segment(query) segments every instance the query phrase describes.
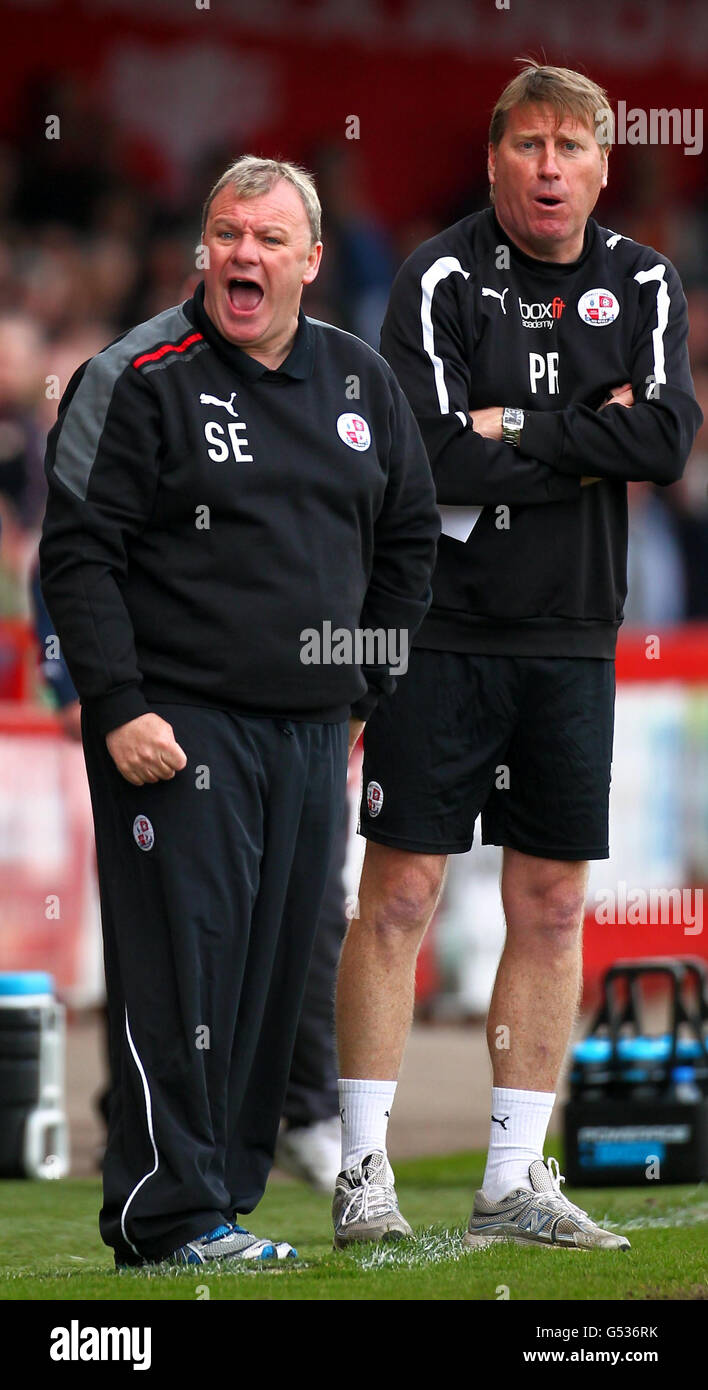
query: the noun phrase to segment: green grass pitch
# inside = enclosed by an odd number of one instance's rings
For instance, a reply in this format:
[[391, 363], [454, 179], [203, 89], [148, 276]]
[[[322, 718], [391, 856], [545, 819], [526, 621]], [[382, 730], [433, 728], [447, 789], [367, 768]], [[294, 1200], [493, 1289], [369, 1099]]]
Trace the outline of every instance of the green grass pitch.
[[708, 1219], [708, 1184], [666, 1186], [651, 1181], [641, 1188], [572, 1190], [570, 1198], [590, 1211], [596, 1221], [627, 1233], [633, 1246], [630, 1252], [589, 1252], [503, 1246], [466, 1254], [460, 1244], [475, 1188], [481, 1181], [484, 1157], [478, 1153], [397, 1163], [397, 1189], [402, 1210], [416, 1230], [415, 1241], [333, 1253], [329, 1200], [295, 1184], [273, 1183], [248, 1223], [257, 1233], [290, 1241], [298, 1247], [299, 1263], [222, 1274], [205, 1266], [182, 1271], [113, 1271], [111, 1254], [102, 1244], [96, 1228], [101, 1186], [97, 1180], [80, 1179], [57, 1182], [0, 1182], [0, 1300], [394, 1300], [691, 1300], [708, 1298], [706, 1275], [706, 1223]]

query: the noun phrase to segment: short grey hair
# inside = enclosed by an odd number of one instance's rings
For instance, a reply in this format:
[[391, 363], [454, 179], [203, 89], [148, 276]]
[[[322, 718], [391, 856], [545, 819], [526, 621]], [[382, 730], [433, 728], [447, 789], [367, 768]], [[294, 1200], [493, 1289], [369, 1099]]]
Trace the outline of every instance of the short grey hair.
[[240, 157], [224, 171], [212, 188], [204, 204], [202, 215], [201, 236], [203, 241], [210, 208], [216, 196], [226, 187], [232, 188], [239, 197], [247, 199], [269, 193], [278, 180], [283, 180], [291, 184], [299, 194], [307, 215], [313, 245], [321, 240], [321, 206], [312, 176], [304, 168], [286, 161], [262, 158], [248, 154]]

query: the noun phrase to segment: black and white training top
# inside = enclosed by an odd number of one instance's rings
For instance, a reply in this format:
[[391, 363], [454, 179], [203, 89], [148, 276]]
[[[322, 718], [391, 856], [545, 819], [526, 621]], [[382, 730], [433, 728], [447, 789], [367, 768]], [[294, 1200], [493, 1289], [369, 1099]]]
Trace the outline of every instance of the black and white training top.
[[[686, 303], [677, 272], [665, 256], [588, 220], [581, 257], [568, 265], [534, 260], [511, 243], [490, 208], [466, 218], [421, 245], [405, 262], [395, 281], [382, 331], [381, 350], [394, 369], [418, 420], [432, 467], [443, 524], [433, 585], [433, 603], [415, 639], [416, 647], [524, 655], [613, 657], [626, 591], [627, 481], [640, 479], [667, 485], [680, 477], [702, 417], [695, 400], [688, 359]], [[526, 413], [519, 449], [475, 434], [467, 411], [493, 406], [521, 407]], [[598, 410], [611, 389], [629, 381], [636, 405]], [[581, 476], [600, 476], [600, 483], [581, 487]]]
[[[222, 337], [205, 312], [203, 283], [192, 298], [129, 331], [76, 371], [60, 403], [58, 419], [49, 436], [46, 465], [49, 493], [40, 552], [42, 589], [81, 702], [92, 704], [103, 733], [149, 711], [151, 701], [174, 701], [261, 715], [327, 722], [368, 716], [381, 692], [394, 687], [387, 650], [334, 640], [358, 628], [398, 634], [395, 660], [427, 610], [439, 523], [430, 468], [416, 422], [391, 369], [379, 354], [350, 334], [300, 315], [295, 342], [285, 363], [271, 371]], [[322, 633], [319, 662], [303, 655], [303, 633]]]

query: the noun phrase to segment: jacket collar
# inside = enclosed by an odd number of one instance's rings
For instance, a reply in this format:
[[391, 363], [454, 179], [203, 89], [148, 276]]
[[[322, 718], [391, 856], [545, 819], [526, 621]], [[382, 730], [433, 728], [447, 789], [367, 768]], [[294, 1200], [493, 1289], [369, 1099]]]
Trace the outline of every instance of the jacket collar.
[[590, 254], [595, 244], [597, 225], [593, 218], [588, 218], [585, 229], [583, 246], [580, 256], [574, 262], [560, 262], [546, 261], [532, 257], [520, 249], [502, 228], [492, 207], [491, 210], [492, 232], [497, 244], [506, 243], [510, 248], [513, 260], [538, 274], [563, 277], [571, 275], [581, 267]]
[[239, 375], [248, 380], [291, 378], [297, 380], [304, 380], [311, 377], [314, 365], [315, 335], [311, 324], [301, 307], [298, 316], [298, 326], [294, 342], [288, 357], [277, 369], [272, 370], [226, 339], [219, 331], [206, 312], [204, 305], [205, 288], [203, 280], [196, 288], [193, 298], [184, 304], [184, 312], [195, 325], [204, 338], [223, 360], [227, 362]]

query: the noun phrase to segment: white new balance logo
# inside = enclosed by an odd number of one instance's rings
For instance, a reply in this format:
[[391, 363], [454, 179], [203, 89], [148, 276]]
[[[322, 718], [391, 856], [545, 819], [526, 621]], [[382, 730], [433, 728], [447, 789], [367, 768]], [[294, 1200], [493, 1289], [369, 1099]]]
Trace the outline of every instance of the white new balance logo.
[[528, 1231], [533, 1234], [543, 1231], [545, 1227], [550, 1223], [551, 1217], [548, 1213], [530, 1208], [527, 1212], [522, 1214], [518, 1221], [519, 1229]]
[[488, 287], [482, 286], [481, 292], [483, 297], [495, 297], [499, 299], [503, 313], [506, 314], [504, 299], [509, 287], [506, 287], [504, 291], [500, 293]]
[[228, 401], [224, 401], [207, 394], [202, 393], [200, 396], [200, 403], [204, 405], [211, 404], [225, 408], [235, 419], [239, 414], [234, 408], [233, 403], [237, 397], [237, 393], [233, 392]]

